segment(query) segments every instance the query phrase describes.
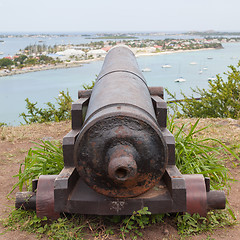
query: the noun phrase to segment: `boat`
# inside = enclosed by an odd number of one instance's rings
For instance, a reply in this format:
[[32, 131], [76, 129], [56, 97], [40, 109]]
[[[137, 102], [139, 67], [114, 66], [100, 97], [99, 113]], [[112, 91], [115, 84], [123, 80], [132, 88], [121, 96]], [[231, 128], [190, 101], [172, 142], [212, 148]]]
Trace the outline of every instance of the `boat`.
[[207, 59], [213, 59], [213, 57], [207, 57]]
[[1, 52], [0, 51], [0, 55], [3, 55], [5, 53]]
[[178, 82], [185, 82], [186, 80], [182, 77], [180, 77], [175, 80], [173, 81]]
[[209, 68], [205, 67], [204, 66], [203, 70], [207, 70]]
[[194, 62], [190, 62], [190, 65], [196, 65], [198, 63]]
[[149, 68], [146, 68], [142, 69], [142, 72], [151, 72], [151, 69]]
[[216, 80], [216, 77], [212, 77], [208, 78], [208, 81], [212, 81]]
[[162, 68], [171, 68], [172, 66], [168, 64], [164, 64], [166, 65], [162, 65]]
[[204, 72], [201, 70], [200, 69], [198, 73], [201, 74]]

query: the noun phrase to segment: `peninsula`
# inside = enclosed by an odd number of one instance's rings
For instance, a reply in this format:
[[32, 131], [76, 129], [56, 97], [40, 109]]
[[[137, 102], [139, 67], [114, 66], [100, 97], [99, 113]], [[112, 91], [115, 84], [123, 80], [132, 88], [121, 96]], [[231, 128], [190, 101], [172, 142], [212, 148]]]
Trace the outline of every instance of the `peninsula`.
[[[186, 51], [193, 51], [207, 49], [218, 49], [223, 48], [222, 43], [237, 41], [236, 39], [226, 38], [204, 38], [182, 39], [170, 39], [172, 38], [161, 40], [141, 39], [120, 39], [116, 38], [115, 40], [110, 39], [103, 41], [97, 41], [84, 44], [72, 44], [48, 46], [44, 44], [40, 44], [30, 45], [20, 50], [13, 56], [8, 56], [0, 59], [0, 76], [5, 76], [30, 72], [33, 71], [37, 71], [60, 68], [76, 67], [89, 62], [103, 59], [108, 51], [114, 46], [120, 44], [129, 46], [136, 56], [165, 54], [170, 53]], [[100, 37], [106, 37], [105, 35]]]

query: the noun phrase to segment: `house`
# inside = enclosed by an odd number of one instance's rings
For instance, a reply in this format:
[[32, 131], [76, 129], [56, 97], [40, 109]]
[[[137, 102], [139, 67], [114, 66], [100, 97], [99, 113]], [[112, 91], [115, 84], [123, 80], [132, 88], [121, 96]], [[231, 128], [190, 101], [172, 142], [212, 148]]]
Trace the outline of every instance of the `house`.
[[70, 49], [66, 49], [66, 50], [59, 52], [56, 53], [57, 55], [69, 57], [72, 56], [76, 56], [80, 57], [85, 55], [85, 52], [81, 50]]
[[105, 57], [107, 52], [101, 49], [97, 49], [95, 50], [91, 50], [87, 52], [87, 57], [97, 58], [104, 57]]

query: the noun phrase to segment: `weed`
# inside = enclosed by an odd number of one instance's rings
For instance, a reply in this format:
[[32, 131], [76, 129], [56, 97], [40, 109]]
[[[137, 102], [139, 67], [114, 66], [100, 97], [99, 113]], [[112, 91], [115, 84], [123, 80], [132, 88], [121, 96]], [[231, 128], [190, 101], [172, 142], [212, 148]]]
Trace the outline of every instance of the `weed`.
[[1, 136], [0, 134], [0, 139], [3, 141], [7, 139], [6, 132], [6, 128], [2, 126], [1, 128], [0, 126], [0, 130]]
[[[92, 89], [93, 88], [95, 84], [95, 80], [92, 80], [91, 84], [84, 84], [82, 85], [85, 90]], [[96, 75], [96, 77], [97, 77], [97, 76]]]
[[[179, 128], [174, 122], [174, 117], [168, 120], [168, 127], [170, 131], [174, 134], [175, 140], [176, 164], [182, 174], [202, 174], [206, 177], [211, 177], [211, 189], [221, 189], [229, 186], [229, 180], [232, 180], [229, 175], [229, 171], [224, 165], [224, 161], [222, 158], [221, 154], [228, 152], [233, 156], [240, 161], [239, 157], [232, 150], [217, 139], [211, 138], [199, 138], [196, 136], [207, 128], [196, 129], [200, 119], [197, 120], [194, 125], [188, 124], [184, 124]], [[215, 146], [210, 146], [210, 142], [216, 144]]]
[[48, 222], [46, 217], [41, 219], [36, 216], [35, 212], [18, 209], [19, 210], [13, 210], [9, 215], [8, 219], [1, 220], [5, 228], [6, 227], [10, 230], [20, 230], [25, 231], [36, 234], [39, 237], [46, 236], [50, 239], [59, 239], [63, 240], [67, 239], [71, 240], [78, 239], [82, 239], [84, 235], [83, 230], [86, 226], [84, 222], [84, 217], [77, 217], [73, 216], [69, 219], [65, 217], [66, 218], [60, 218], [56, 221]]
[[18, 186], [20, 191], [22, 191], [24, 185], [29, 191], [31, 188], [31, 184], [33, 179], [37, 179], [41, 175], [52, 175], [59, 174], [63, 167], [63, 158], [62, 147], [59, 142], [42, 141], [40, 144], [36, 143], [35, 142], [36, 146], [32, 149], [30, 148], [23, 164], [20, 164], [19, 173], [13, 177], [18, 177], [18, 181], [13, 187], [9, 194], [11, 194]]
[[20, 152], [18, 153], [26, 153], [28, 151], [25, 149], [21, 149], [21, 147], [18, 151]]
[[237, 223], [229, 216], [229, 215], [226, 211], [221, 210], [221, 211], [209, 211], [206, 217], [202, 217], [198, 214], [195, 214], [191, 215], [187, 213], [180, 215], [179, 213], [176, 217], [178, 232], [181, 236], [188, 236], [197, 234], [202, 232], [215, 230], [214, 229], [226, 226], [230, 226]]
[[8, 126], [7, 125], [7, 124], [3, 122], [0, 122], [0, 127]]
[[27, 106], [26, 106], [28, 113], [29, 114], [23, 113], [19, 114], [21, 118], [22, 116], [26, 124], [35, 123], [40, 123], [54, 121], [52, 122], [57, 122], [70, 119], [71, 117], [71, 104], [73, 101], [69, 94], [69, 93], [68, 89], [67, 92], [61, 91], [58, 97], [56, 98], [58, 107], [57, 107], [53, 104], [50, 102], [46, 102], [47, 108], [44, 109], [36, 107], [37, 103], [38, 102], [34, 103], [30, 102], [28, 98], [26, 99], [25, 99]]
[[134, 211], [132, 215], [124, 218], [121, 223], [120, 229], [121, 233], [121, 236], [124, 240], [126, 234], [130, 234], [130, 235], [132, 239], [136, 239], [137, 237], [138, 236], [142, 237], [143, 235], [139, 229], [143, 229], [148, 226], [154, 223], [163, 222], [163, 217], [164, 219], [165, 214], [161, 214], [151, 215], [151, 213], [152, 212], [148, 211], [148, 207], [145, 207], [137, 211]]

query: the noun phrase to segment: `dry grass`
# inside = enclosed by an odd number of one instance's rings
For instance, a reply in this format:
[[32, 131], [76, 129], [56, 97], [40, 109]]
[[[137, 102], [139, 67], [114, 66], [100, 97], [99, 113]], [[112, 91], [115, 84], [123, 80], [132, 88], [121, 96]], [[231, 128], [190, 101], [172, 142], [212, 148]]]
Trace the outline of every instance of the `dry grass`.
[[25, 125], [14, 127], [6, 126], [8, 127], [1, 127], [0, 130], [0, 142], [11, 142], [13, 143], [27, 141], [37, 141], [44, 138], [50, 138], [58, 140], [62, 139], [62, 135], [67, 132], [71, 130], [71, 125], [70, 121], [62, 121], [64, 122], [47, 123], [43, 123], [41, 124], [37, 123], [29, 125]]
[[[206, 138], [208, 137], [215, 138], [221, 141], [227, 145], [239, 145], [240, 143], [240, 120], [229, 119], [213, 118], [208, 118], [204, 119], [200, 119], [199, 123], [198, 124], [197, 129], [200, 129], [209, 126], [206, 130], [203, 131], [198, 133], [197, 136], [200, 137]], [[196, 117], [191, 119], [176, 119], [175, 123], [176, 122], [179, 127], [183, 124], [191, 123], [192, 124], [196, 122], [197, 121]]]

